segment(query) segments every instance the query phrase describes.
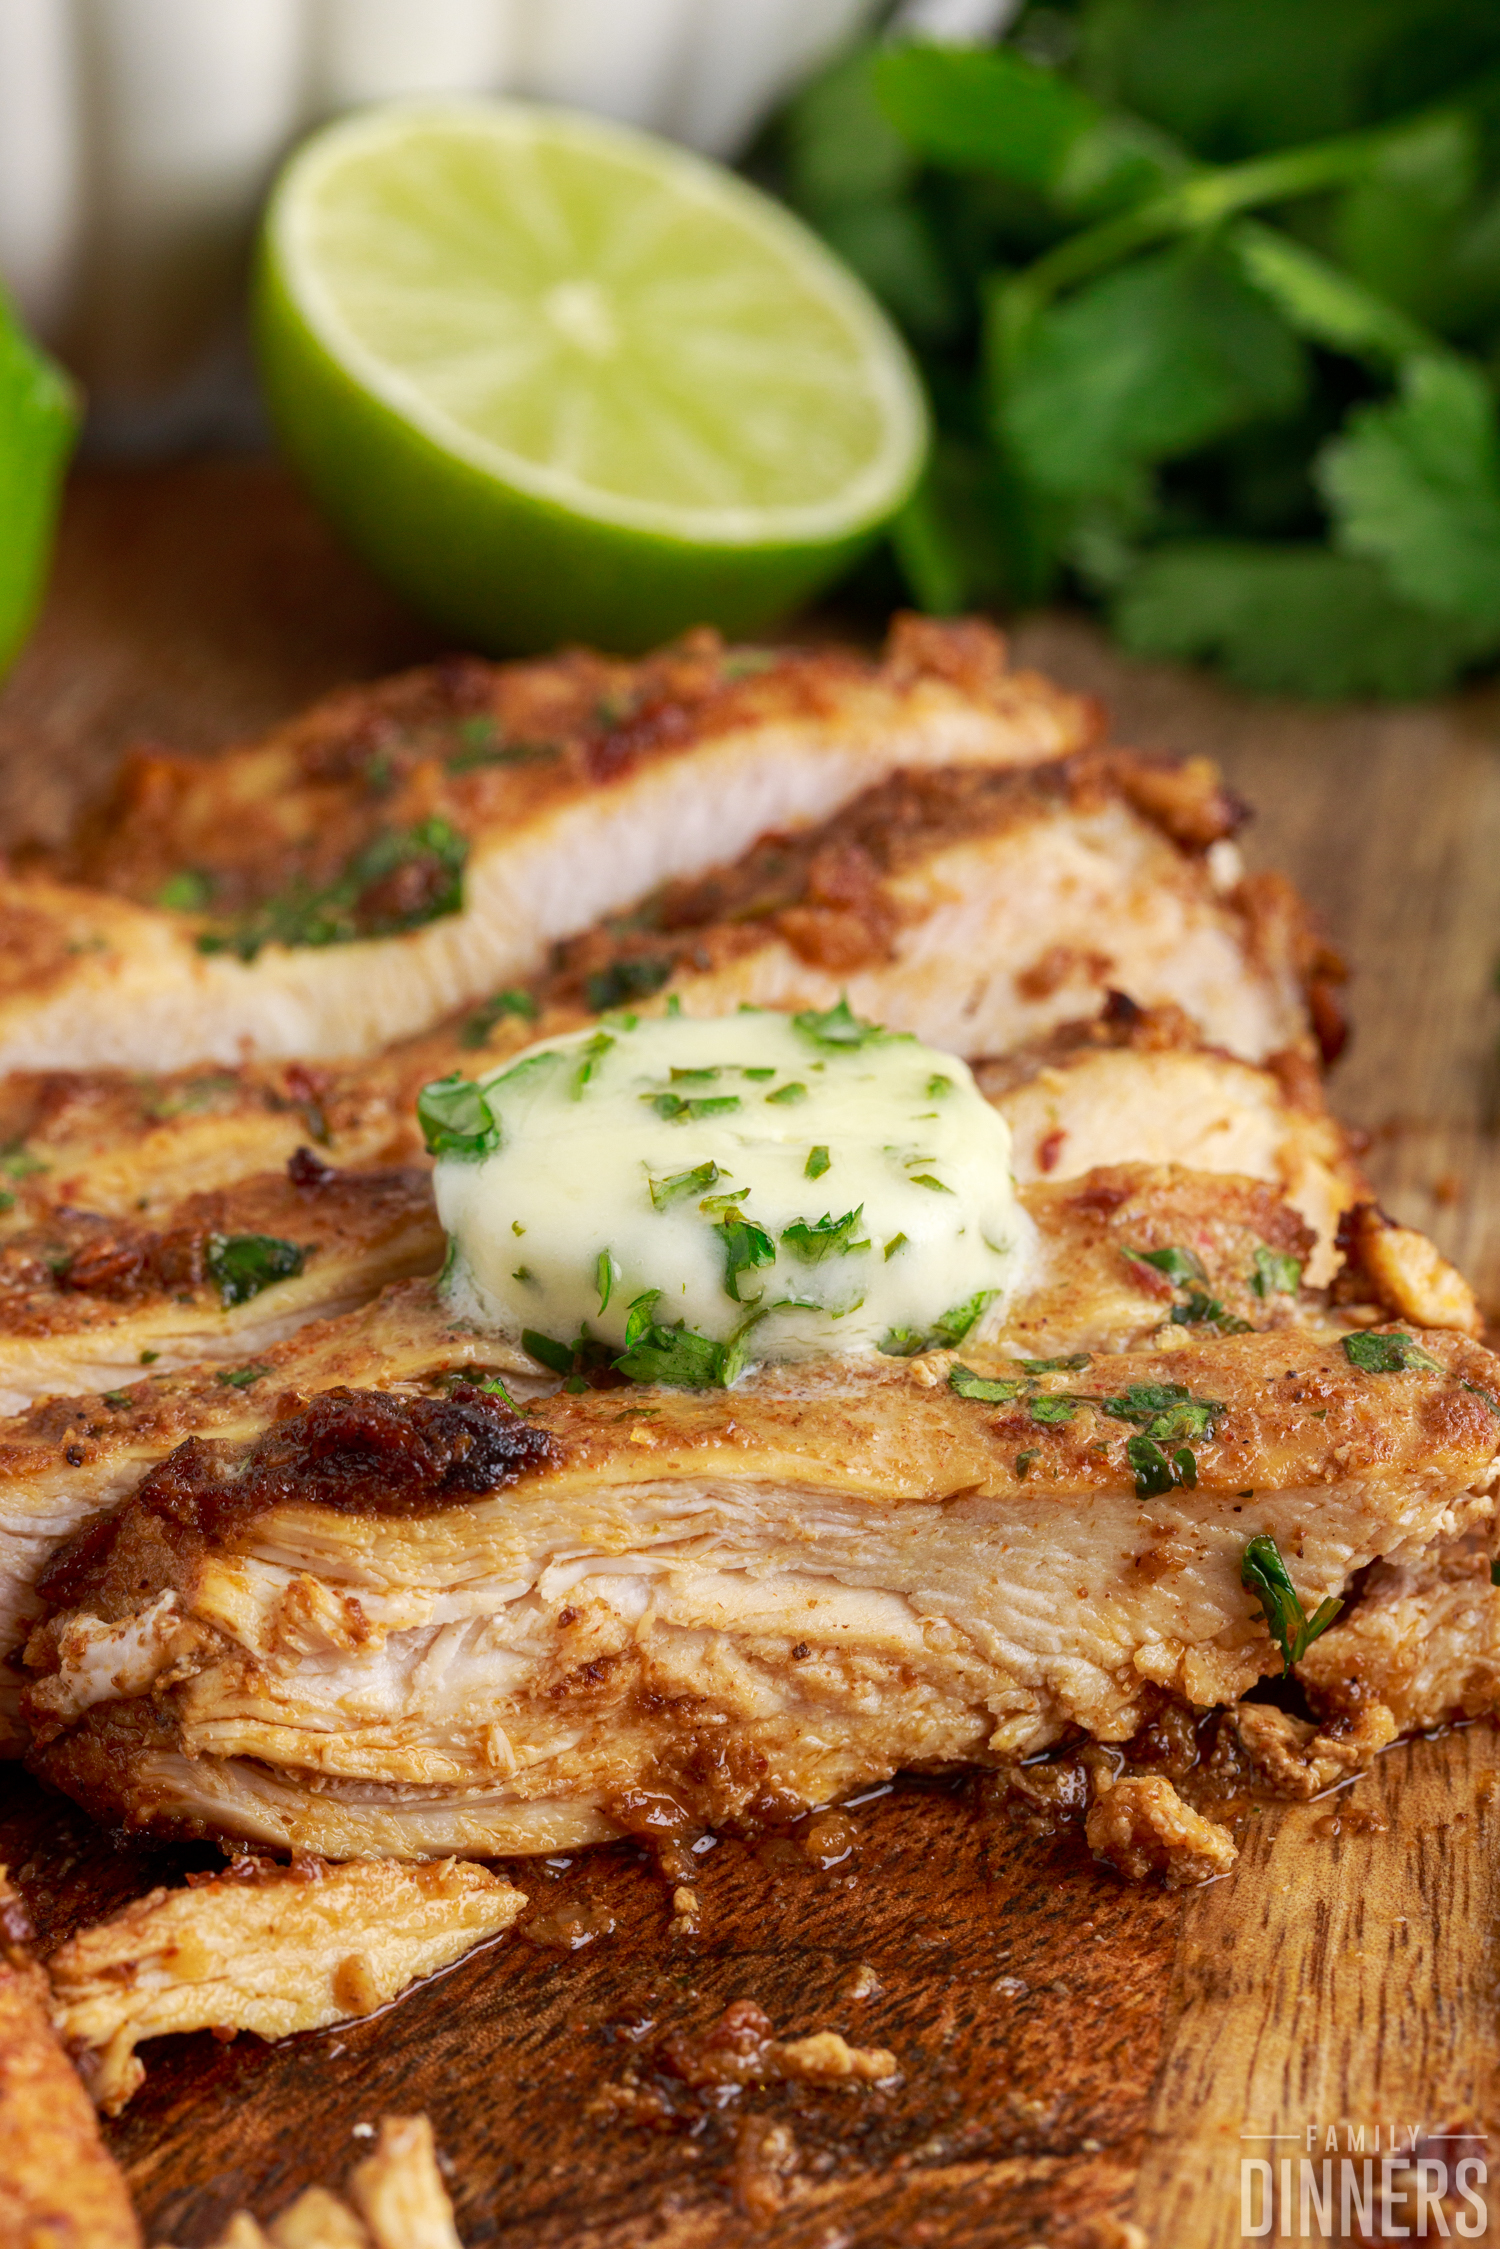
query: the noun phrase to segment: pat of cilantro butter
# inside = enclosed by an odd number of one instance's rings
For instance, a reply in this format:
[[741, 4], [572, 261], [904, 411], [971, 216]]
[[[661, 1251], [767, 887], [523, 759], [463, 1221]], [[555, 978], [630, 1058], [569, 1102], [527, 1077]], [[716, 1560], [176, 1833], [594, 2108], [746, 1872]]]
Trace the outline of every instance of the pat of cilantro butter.
[[445, 1287], [453, 1310], [489, 1329], [546, 1346], [534, 1355], [563, 1371], [576, 1351], [598, 1365], [607, 1350], [638, 1381], [730, 1382], [753, 1363], [880, 1350], [904, 1352], [981, 1337], [996, 1326], [1029, 1261], [1034, 1232], [1014, 1196], [1008, 1127], [958, 1060], [859, 1020], [843, 1005], [794, 1017], [750, 1009], [725, 1018], [609, 1018], [597, 1029], [539, 1043], [477, 1084], [458, 1077], [425, 1088], [419, 1109], [436, 1165], [437, 1206], [451, 1242]]

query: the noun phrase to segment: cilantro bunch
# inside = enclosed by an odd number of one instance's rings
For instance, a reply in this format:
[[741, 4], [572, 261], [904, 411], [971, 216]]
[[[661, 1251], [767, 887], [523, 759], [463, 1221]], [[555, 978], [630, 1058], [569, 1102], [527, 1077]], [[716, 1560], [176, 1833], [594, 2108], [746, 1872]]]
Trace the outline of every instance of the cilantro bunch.
[[908, 597], [935, 614], [1083, 594], [1132, 651], [1213, 661], [1247, 687], [1317, 696], [1430, 694], [1500, 652], [1500, 11], [1487, 0], [1078, 0], [1077, 6], [1028, 6], [1004, 47], [874, 44], [857, 50], [794, 100], [764, 153], [781, 191], [867, 281], [901, 324], [925, 372], [939, 435], [925, 482], [894, 528], [888, 557]]

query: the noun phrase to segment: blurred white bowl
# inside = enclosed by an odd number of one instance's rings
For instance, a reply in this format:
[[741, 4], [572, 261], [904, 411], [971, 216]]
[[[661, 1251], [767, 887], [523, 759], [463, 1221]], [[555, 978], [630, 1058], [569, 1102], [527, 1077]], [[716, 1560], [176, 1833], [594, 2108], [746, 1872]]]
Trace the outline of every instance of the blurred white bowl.
[[[735, 156], [788, 88], [866, 24], [889, 14], [889, 0], [0, 0], [0, 271], [30, 323], [63, 354], [89, 387], [96, 432], [110, 442], [149, 447], [223, 428], [233, 351], [227, 341], [246, 241], [259, 200], [280, 155], [308, 125], [348, 107], [411, 91], [514, 91], [578, 106], [667, 133], [713, 155]], [[907, 0], [897, 19], [936, 38], [983, 37], [1011, 13], [1014, 0]]]

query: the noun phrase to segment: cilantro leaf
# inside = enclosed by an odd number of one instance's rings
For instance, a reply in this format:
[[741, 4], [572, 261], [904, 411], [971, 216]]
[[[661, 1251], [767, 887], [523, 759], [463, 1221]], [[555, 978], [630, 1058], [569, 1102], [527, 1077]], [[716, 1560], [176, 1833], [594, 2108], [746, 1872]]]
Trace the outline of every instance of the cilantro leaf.
[[300, 1275], [306, 1263], [308, 1251], [282, 1238], [260, 1235], [225, 1236], [212, 1233], [205, 1244], [204, 1261], [225, 1309], [247, 1302], [275, 1283]]
[[1320, 455], [1317, 475], [1334, 516], [1336, 542], [1345, 552], [1378, 561], [1399, 593], [1416, 604], [1462, 621], [1500, 640], [1500, 445], [1492, 391], [1479, 372], [1455, 358], [1428, 356], [1411, 359], [1402, 370], [1400, 396], [1392, 402], [1355, 409], [1344, 431]]
[[828, 1052], [852, 1052], [872, 1044], [885, 1043], [905, 1035], [886, 1031], [883, 1027], [855, 1017], [844, 994], [835, 1006], [825, 1011], [806, 1010], [792, 1017], [793, 1027], [814, 1045]]
[[978, 1291], [969, 1299], [951, 1308], [939, 1317], [933, 1331], [948, 1348], [956, 1345], [980, 1322], [1000, 1291], [992, 1289]]
[[738, 1212], [731, 1212], [719, 1220], [717, 1229], [722, 1240], [725, 1257], [725, 1291], [734, 1302], [743, 1302], [739, 1288], [739, 1279], [742, 1272], [762, 1269], [775, 1263], [776, 1246], [765, 1229]]
[[808, 1264], [820, 1263], [831, 1254], [841, 1256], [867, 1251], [870, 1247], [869, 1239], [854, 1238], [863, 1216], [863, 1204], [836, 1220], [827, 1213], [816, 1223], [797, 1220], [782, 1231], [780, 1238], [798, 1261]]
[[949, 1387], [961, 1397], [985, 1403], [1004, 1404], [1013, 1402], [1021, 1392], [1023, 1385], [1022, 1381], [987, 1378], [959, 1363], [954, 1363], [949, 1374]]
[[1070, 1372], [1081, 1371], [1091, 1365], [1091, 1354], [1084, 1351], [1066, 1356], [1036, 1359], [1023, 1359], [1019, 1362], [1029, 1374], [1034, 1375], [1050, 1372]]
[[314, 947], [402, 933], [463, 909], [463, 876], [469, 849], [467, 837], [436, 815], [407, 830], [380, 833], [353, 855], [341, 876], [321, 889], [296, 882], [231, 926], [202, 933], [195, 942], [205, 955], [229, 952], [250, 963], [267, 944]]
[[1135, 1422], [1148, 1438], [1164, 1442], [1212, 1435], [1215, 1423], [1228, 1409], [1222, 1402], [1194, 1399], [1186, 1386], [1166, 1383], [1132, 1383], [1120, 1394], [1102, 1397], [1097, 1401], [1102, 1411], [1113, 1418]]
[[1141, 655], [1216, 660], [1234, 681], [1254, 691], [1322, 699], [1369, 695], [1401, 699], [1432, 695], [1447, 687], [1487, 644], [1487, 635], [1469, 622], [1440, 617], [1401, 598], [1375, 563], [1308, 544], [1185, 539], [1162, 543], [1131, 570], [1110, 609], [1115, 631], [1126, 648]]
[[1256, 418], [1289, 416], [1300, 406], [1307, 380], [1302, 346], [1279, 315], [1220, 253], [1190, 243], [1154, 253], [1100, 278], [1034, 316], [999, 380], [996, 413], [1007, 447], [1027, 478], [1064, 499], [1132, 495], [1146, 466], [1191, 452]]
[[521, 1339], [523, 1347], [531, 1357], [554, 1373], [564, 1377], [571, 1375], [574, 1364], [574, 1352], [572, 1347], [535, 1330], [523, 1329]]
[[1261, 1534], [1248, 1541], [1241, 1560], [1241, 1581], [1259, 1603], [1269, 1631], [1281, 1650], [1285, 1673], [1305, 1656], [1308, 1647], [1331, 1625], [1344, 1606], [1342, 1598], [1330, 1597], [1324, 1600], [1309, 1619], [1293, 1586], [1275, 1539], [1268, 1534]]
[[1200, 1259], [1190, 1249], [1171, 1247], [1153, 1251], [1141, 1251], [1128, 1247], [1122, 1253], [1129, 1259], [1153, 1268], [1164, 1275], [1176, 1286], [1184, 1287], [1196, 1282], [1207, 1282], [1207, 1273]]
[[1289, 1253], [1276, 1251], [1261, 1243], [1254, 1251], [1253, 1268], [1248, 1284], [1252, 1292], [1263, 1301], [1274, 1294], [1298, 1295], [1302, 1283], [1303, 1263]]
[[[253, 1364], [239, 1368], [217, 1371], [215, 1381], [224, 1387], [242, 1390], [251, 1387], [271, 1372], [270, 1366], [265, 1364]], [[106, 1398], [112, 1401], [119, 1394], [106, 1392]]]
[[716, 1162], [710, 1160], [694, 1168], [661, 1179], [649, 1178], [648, 1183], [652, 1206], [659, 1212], [668, 1209], [677, 1201], [689, 1195], [702, 1193], [713, 1186], [724, 1176]]
[[1374, 1373], [1422, 1371], [1444, 1374], [1446, 1370], [1438, 1359], [1418, 1346], [1412, 1338], [1402, 1333], [1383, 1333], [1361, 1332], [1342, 1337], [1342, 1347], [1349, 1363], [1362, 1371]]
[[823, 1176], [831, 1167], [831, 1157], [829, 1149], [826, 1144], [818, 1144], [811, 1149], [804, 1166], [804, 1176], [810, 1180], [815, 1180]]
[[481, 1086], [458, 1071], [424, 1086], [417, 1099], [417, 1114], [427, 1152], [435, 1158], [450, 1157], [468, 1161], [481, 1160], [502, 1146], [501, 1129]]

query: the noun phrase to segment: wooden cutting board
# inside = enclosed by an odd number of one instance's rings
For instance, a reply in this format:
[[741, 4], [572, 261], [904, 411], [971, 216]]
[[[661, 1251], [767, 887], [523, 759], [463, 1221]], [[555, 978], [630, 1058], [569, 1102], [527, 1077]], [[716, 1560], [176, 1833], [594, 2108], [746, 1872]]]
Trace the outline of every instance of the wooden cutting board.
[[[854, 1857], [821, 1873], [794, 1846], [722, 1843], [702, 1861], [700, 1937], [670, 1939], [668, 1893], [633, 1848], [512, 1870], [539, 1903], [589, 1903], [615, 1930], [574, 1954], [515, 1939], [466, 1963], [376, 2020], [277, 2047], [196, 2037], [147, 2048], [148, 2084], [110, 2133], [152, 2240], [197, 2249], [241, 2203], [267, 2217], [305, 2183], [339, 2180], [382, 2113], [428, 2109], [446, 2153], [464, 2241], [513, 2249], [888, 2249], [1025, 2249], [1026, 2244], [1207, 2249], [1241, 2241], [1241, 2160], [1301, 2158], [1307, 2127], [1363, 2130], [1366, 2151], [1427, 2138], [1429, 2156], [1500, 2149], [1500, 2019], [1490, 1846], [1500, 1788], [1496, 1733], [1485, 1725], [1397, 1749], [1336, 1803], [1266, 1811], [1249, 1825], [1233, 1875], [1186, 1898], [1121, 1885], [1069, 1843], [1026, 1836], [994, 1817], [979, 1785], [899, 1786], [858, 1807]], [[1258, 811], [1248, 856], [1292, 874], [1358, 967], [1355, 1042], [1335, 1081], [1338, 1106], [1374, 1134], [1369, 1163], [1390, 1209], [1433, 1233], [1500, 1309], [1500, 1004], [1500, 696], [1488, 688], [1433, 707], [1328, 712], [1236, 698], [1184, 673], [1125, 663], [1079, 620], [1044, 617], [1017, 633], [1019, 653], [1112, 706], [1119, 737], [1147, 748], [1212, 754]], [[128, 741], [151, 738], [208, 752], [282, 715], [324, 687], [421, 659], [435, 644], [339, 552], [271, 465], [247, 461], [81, 474], [72, 493], [54, 591], [39, 635], [0, 700], [0, 838], [56, 833]], [[776, 2212], [752, 2217], [734, 2201], [738, 2110], [708, 2111], [665, 2131], [600, 2115], [594, 2097], [668, 2031], [706, 2029], [729, 2000], [750, 1997], [789, 2035], [827, 2027], [896, 2052], [903, 2076], [893, 2092], [746, 2095], [753, 2117], [789, 2124], [799, 2152]], [[0, 1780], [0, 1844], [48, 1942], [206, 1855], [110, 1843], [67, 1807], [14, 1776]]]

